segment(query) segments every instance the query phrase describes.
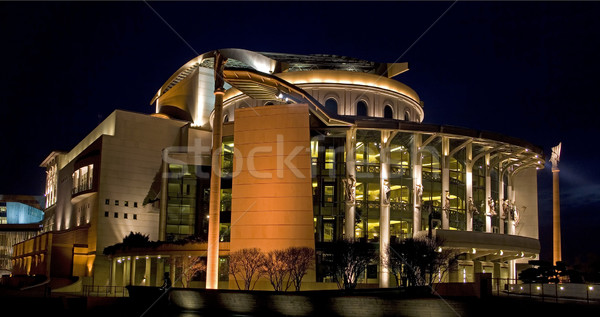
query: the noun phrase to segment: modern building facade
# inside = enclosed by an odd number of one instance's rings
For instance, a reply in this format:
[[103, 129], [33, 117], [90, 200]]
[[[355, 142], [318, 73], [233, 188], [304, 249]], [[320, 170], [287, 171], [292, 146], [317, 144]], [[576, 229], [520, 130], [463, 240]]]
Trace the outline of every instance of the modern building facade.
[[41, 222], [43, 218], [43, 213], [41, 205], [43, 201], [43, 197], [23, 195], [0, 195], [0, 276], [6, 275], [10, 275], [12, 268], [12, 263], [11, 259], [13, 252], [13, 246], [19, 243], [35, 236], [42, 229]]
[[[430, 234], [443, 238], [445, 247], [461, 252], [458, 266], [453, 268], [446, 281], [473, 282], [475, 273], [492, 273], [494, 277], [516, 277], [517, 271], [539, 255], [536, 170], [544, 166], [543, 150], [525, 141], [484, 131], [422, 123], [425, 115], [422, 100], [413, 89], [392, 78], [409, 69], [406, 64], [376, 63], [338, 56], [261, 53], [238, 49], [227, 49], [204, 53], [179, 68], [154, 95], [155, 113], [150, 116], [117, 110], [69, 152], [53, 152], [42, 164], [48, 173], [43, 234], [35, 238], [38, 248], [15, 253], [16, 267], [31, 274], [32, 269], [19, 264], [33, 257], [46, 264], [44, 274], [52, 276], [77, 275], [96, 285], [160, 285], [162, 272], [169, 271], [175, 281], [178, 260], [187, 256], [208, 257], [207, 281], [214, 277], [220, 288], [231, 287], [226, 270], [229, 252], [255, 246], [265, 251], [299, 245], [316, 249], [316, 269], [305, 279], [306, 289], [332, 287], [319, 268], [325, 244], [341, 239], [355, 239], [374, 244], [384, 251], [390, 243]], [[165, 244], [156, 248], [132, 249], [105, 256], [101, 250], [120, 241], [130, 232], [142, 232], [154, 240], [175, 242], [193, 235], [206, 239], [207, 243]], [[395, 287], [384, 264], [370, 266], [361, 282]]]

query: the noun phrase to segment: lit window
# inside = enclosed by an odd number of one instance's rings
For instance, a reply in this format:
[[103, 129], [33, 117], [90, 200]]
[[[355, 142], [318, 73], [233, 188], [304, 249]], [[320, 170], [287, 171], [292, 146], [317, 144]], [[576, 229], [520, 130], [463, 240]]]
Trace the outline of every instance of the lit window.
[[334, 168], [335, 158], [335, 153], [333, 148], [328, 148], [330, 149], [326, 149], [325, 154], [325, 169], [332, 169]]
[[330, 185], [326, 185], [328, 186], [324, 186], [324, 202], [328, 203], [332, 203], [334, 199], [334, 186]]

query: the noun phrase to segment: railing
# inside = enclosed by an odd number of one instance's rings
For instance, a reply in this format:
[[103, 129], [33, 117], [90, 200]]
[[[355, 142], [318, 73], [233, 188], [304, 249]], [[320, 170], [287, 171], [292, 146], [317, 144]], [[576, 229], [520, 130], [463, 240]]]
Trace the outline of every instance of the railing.
[[83, 296], [100, 297], [128, 297], [129, 295], [126, 287], [122, 286], [110, 286], [88, 285], [84, 285], [82, 290]]
[[519, 280], [504, 278], [492, 278], [492, 292], [494, 295], [515, 296], [526, 297], [533, 299], [544, 301], [549, 300], [557, 302], [567, 300], [584, 301], [588, 303], [600, 304], [600, 284], [566, 283], [559, 284], [541, 283], [523, 283]]

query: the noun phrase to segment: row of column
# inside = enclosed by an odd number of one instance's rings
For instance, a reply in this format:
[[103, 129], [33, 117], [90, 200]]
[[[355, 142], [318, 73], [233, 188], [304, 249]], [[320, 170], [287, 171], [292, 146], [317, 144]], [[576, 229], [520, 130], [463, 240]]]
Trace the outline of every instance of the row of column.
[[[152, 258], [148, 256], [143, 259], [138, 257], [116, 258], [112, 259], [110, 275], [111, 279], [110, 284], [112, 286], [117, 286], [117, 276], [118, 264], [122, 264], [122, 272], [120, 284], [124, 286], [129, 285], [136, 285], [151, 286], [152, 266]], [[175, 262], [170, 258], [162, 258], [159, 256], [156, 263], [156, 276], [154, 286], [161, 286], [164, 282], [163, 277], [165, 270], [165, 261], [170, 260], [168, 264], [170, 277], [171, 281], [175, 281]], [[141, 282], [137, 283], [136, 278], [136, 262], [145, 260], [144, 273], [144, 278]]]
[[[473, 164], [483, 156], [487, 166], [485, 177], [485, 195], [487, 200], [491, 199], [491, 189], [490, 160], [495, 149], [489, 149], [473, 158], [472, 144], [469, 139], [454, 149], [450, 149], [450, 141], [448, 137], [441, 136], [442, 140], [442, 155], [441, 159], [442, 189], [441, 197], [442, 207], [442, 229], [449, 229], [449, 201], [446, 201], [446, 193], [449, 193], [450, 167], [450, 158], [460, 150], [464, 148], [466, 152], [466, 195], [467, 199], [466, 218], [466, 231], [473, 231], [473, 208], [472, 204], [473, 188]], [[390, 184], [390, 149], [391, 141], [396, 133], [389, 130], [382, 130], [381, 135], [380, 162], [380, 240], [380, 263], [386, 263], [387, 251], [390, 241], [390, 204], [389, 200]], [[356, 175], [355, 157], [356, 141], [356, 129], [352, 128], [347, 131], [345, 147], [346, 153], [346, 176], [345, 180], [347, 191], [345, 202], [345, 239], [353, 240], [355, 233], [355, 197]], [[415, 133], [413, 140], [411, 155], [413, 186], [413, 235], [420, 231], [421, 225], [421, 213], [423, 188], [422, 181], [422, 161], [421, 150], [437, 136], [434, 136], [424, 142], [421, 134]], [[503, 215], [502, 197], [505, 197], [503, 174], [509, 172], [502, 165], [503, 160], [499, 158], [499, 193], [500, 201], [496, 213]], [[486, 203], [485, 213], [486, 217], [486, 232], [492, 232], [492, 203]], [[388, 287], [389, 273], [387, 266], [382, 264], [380, 271], [380, 287]], [[512, 184], [512, 175], [508, 174], [507, 198], [513, 202], [515, 197]], [[509, 234], [515, 234], [515, 223], [508, 212]], [[504, 221], [500, 221], [500, 233], [504, 233]]]

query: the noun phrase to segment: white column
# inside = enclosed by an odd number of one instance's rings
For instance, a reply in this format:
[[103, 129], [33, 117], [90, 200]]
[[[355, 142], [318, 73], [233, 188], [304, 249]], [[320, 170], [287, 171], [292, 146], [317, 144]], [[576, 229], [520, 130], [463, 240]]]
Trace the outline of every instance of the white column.
[[492, 217], [490, 214], [491, 210], [489, 205], [488, 200], [491, 196], [491, 177], [490, 175], [491, 167], [489, 163], [490, 159], [490, 154], [486, 154], [485, 157], [486, 170], [485, 173], [485, 183], [486, 181], [485, 187], [486, 197], [485, 201], [486, 209], [486, 232], [492, 232]]
[[164, 280], [164, 271], [165, 273], [164, 266], [164, 259], [162, 259], [160, 255], [159, 255], [157, 259], [157, 270], [156, 277], [155, 286], [160, 286], [163, 284]]
[[169, 264], [170, 271], [169, 271], [171, 282], [172, 280], [172, 286], [175, 287], [176, 279], [175, 270], [176, 272], [176, 267], [175, 263], [176, 261], [176, 257], [172, 256], [168, 259], [170, 259]]
[[122, 286], [126, 286], [127, 285], [128, 275], [128, 266], [129, 261], [128, 260], [124, 258], [123, 261], [123, 267], [122, 282]]
[[[473, 194], [472, 177], [473, 179], [472, 172], [472, 144], [468, 144], [466, 147], [466, 194], [467, 202], [471, 201]], [[466, 225], [467, 231], [473, 231], [473, 217], [474, 215], [470, 212], [469, 207], [470, 207], [467, 203], [466, 220]]]
[[380, 256], [380, 265], [379, 288], [385, 288], [389, 287], [389, 269], [387, 264], [388, 254], [388, 248], [390, 241], [390, 202], [387, 197], [390, 193], [391, 184], [390, 183], [390, 154], [391, 156], [389, 145], [391, 143], [390, 136], [390, 131], [383, 130], [381, 134], [380, 165], [380, 213], [379, 226], [380, 230], [379, 234]]
[[145, 266], [144, 279], [144, 286], [150, 286], [151, 284], [151, 259], [150, 257], [146, 257]]
[[499, 160], [498, 168], [499, 174], [498, 172], [499, 178], [498, 180], [499, 184], [499, 197], [497, 209], [498, 209], [499, 225], [499, 232], [500, 234], [504, 234], [504, 223], [505, 219], [503, 219], [504, 211], [504, 186], [503, 177], [502, 164], [502, 160]]
[[116, 269], [117, 259], [115, 258], [113, 258], [111, 262], [111, 277], [110, 286], [116, 286]]
[[356, 137], [356, 130], [353, 127], [346, 132], [346, 141], [345, 145], [346, 157], [346, 182], [351, 181], [349, 182], [355, 181], [349, 185], [344, 184], [347, 191], [350, 185], [354, 197], [344, 196], [345, 206], [345, 223], [344, 238], [348, 240], [354, 240], [355, 236], [355, 194], [356, 169], [355, 165], [356, 161], [355, 157]]
[[442, 229], [449, 229], [449, 209], [450, 208], [446, 209], [446, 192], [449, 192], [449, 154], [450, 150], [449, 139], [448, 137], [442, 137], [441, 169], [442, 177], [442, 186], [441, 199], [440, 199], [442, 206]]
[[159, 241], [166, 241], [166, 225], [168, 198], [168, 183], [169, 179], [168, 160], [168, 149], [163, 149], [163, 158], [161, 170], [161, 185], [160, 202], [159, 225], [159, 229], [158, 233]]
[[[512, 208], [514, 208], [514, 206], [512, 206], [512, 204], [514, 201], [513, 180], [513, 178], [510, 172], [510, 171], [507, 172], [508, 176], [508, 181], [507, 192], [508, 190], [507, 196], [511, 204]], [[508, 217], [509, 221], [508, 220], [509, 225], [509, 234], [514, 235], [515, 233], [515, 223], [514, 218], [510, 216], [510, 213]]]
[[136, 264], [137, 263], [136, 258], [137, 257], [133, 257], [130, 262], [131, 267], [130, 270], [130, 285], [135, 285]]
[[422, 178], [421, 157], [420, 148], [422, 140], [421, 134], [415, 133], [414, 135], [411, 153], [413, 184], [413, 237], [417, 232], [421, 231], [421, 199], [417, 192], [417, 187], [422, 186]]

